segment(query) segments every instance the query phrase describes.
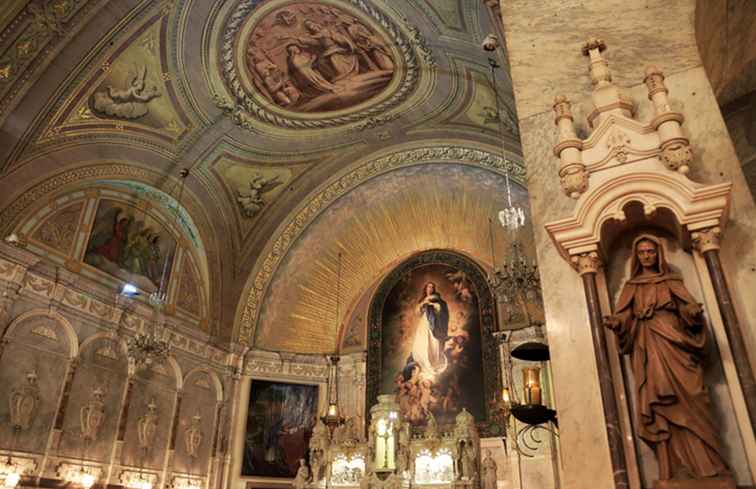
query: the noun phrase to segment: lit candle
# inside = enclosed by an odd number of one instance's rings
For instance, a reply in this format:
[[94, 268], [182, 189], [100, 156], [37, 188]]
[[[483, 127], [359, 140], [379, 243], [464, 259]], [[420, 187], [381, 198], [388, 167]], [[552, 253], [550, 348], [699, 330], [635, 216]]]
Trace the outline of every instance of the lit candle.
[[327, 416], [331, 417], [335, 417], [338, 416], [338, 408], [336, 404], [332, 403], [328, 405]]
[[502, 390], [502, 401], [505, 403], [509, 404], [511, 401], [509, 389], [506, 387], [505, 386]]
[[523, 368], [524, 398], [526, 404], [536, 404], [540, 405], [542, 401], [541, 397], [540, 376], [540, 367], [532, 367], [530, 368]]

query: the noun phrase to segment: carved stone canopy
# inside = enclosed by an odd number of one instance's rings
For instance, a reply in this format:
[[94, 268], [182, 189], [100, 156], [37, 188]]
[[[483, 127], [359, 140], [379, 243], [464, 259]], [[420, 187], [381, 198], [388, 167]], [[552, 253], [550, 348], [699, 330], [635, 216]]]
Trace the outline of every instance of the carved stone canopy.
[[706, 185], [692, 181], [687, 175], [694, 158], [689, 142], [682, 134], [683, 115], [671, 110], [662, 71], [655, 67], [649, 67], [644, 74], [649, 96], [656, 113], [651, 121], [643, 123], [634, 119], [631, 103], [613, 83], [608, 65], [600, 53], [607, 48], [601, 40], [592, 39], [583, 47], [583, 54], [589, 56], [594, 88], [592, 94], [594, 110], [587, 118], [594, 131], [584, 140], [577, 137], [569, 101], [560, 95], [555, 101], [554, 107], [560, 142], [553, 148], [561, 163], [559, 173], [565, 193], [577, 201], [571, 216], [545, 225], [560, 254], [578, 269], [580, 260], [574, 259], [583, 254], [600, 252], [599, 246], [605, 226], [612, 221], [626, 223], [628, 205], [640, 205], [646, 218], [651, 218], [661, 208], [671, 212], [682, 236], [690, 243], [690, 233], [707, 228], [724, 226], [729, 208], [731, 183], [727, 182], [714, 185]]

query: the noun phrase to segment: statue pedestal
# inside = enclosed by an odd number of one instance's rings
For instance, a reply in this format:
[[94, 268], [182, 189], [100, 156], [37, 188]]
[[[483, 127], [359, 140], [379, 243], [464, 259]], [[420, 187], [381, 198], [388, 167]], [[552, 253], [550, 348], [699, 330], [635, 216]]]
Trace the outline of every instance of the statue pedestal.
[[736, 485], [734, 481], [731, 477], [715, 477], [717, 478], [697, 479], [699, 480], [687, 479], [676, 479], [660, 481], [656, 481], [654, 484], [654, 489], [736, 489]]

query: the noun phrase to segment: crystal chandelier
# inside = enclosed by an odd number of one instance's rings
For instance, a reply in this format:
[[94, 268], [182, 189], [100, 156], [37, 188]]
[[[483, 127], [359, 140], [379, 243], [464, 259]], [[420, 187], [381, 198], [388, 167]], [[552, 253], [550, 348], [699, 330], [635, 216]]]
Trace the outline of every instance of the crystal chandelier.
[[[501, 110], [501, 103], [498, 91], [498, 87], [495, 69], [501, 67], [494, 58], [489, 57], [488, 61], [491, 68], [491, 85], [493, 89], [496, 106], [496, 119], [498, 122], [501, 135], [502, 147], [502, 157], [505, 163], [504, 170], [506, 185], [507, 207], [498, 213], [498, 217], [502, 225], [509, 231], [513, 232], [525, 225], [526, 216], [524, 210], [520, 207], [513, 204], [512, 200], [510, 178], [509, 172], [510, 162], [506, 157], [506, 153], [503, 144], [505, 132], [505, 125]], [[497, 41], [492, 45], [483, 45], [485, 51], [494, 51], [498, 45]]]
[[153, 329], [150, 333], [141, 332], [135, 336], [128, 339], [127, 344], [129, 357], [137, 369], [150, 368], [153, 364], [162, 362], [166, 360], [170, 353], [170, 343], [162, 338], [158, 329], [158, 320], [165, 302], [165, 294], [157, 291], [150, 295], [149, 299], [154, 309]]
[[[128, 354], [129, 358], [134, 364], [137, 369], [149, 368], [154, 364], [164, 362], [170, 354], [171, 347], [169, 342], [161, 337], [162, 329], [158, 324], [167, 300], [166, 280], [168, 265], [173, 259], [172, 255], [165, 260], [159, 285], [157, 290], [150, 294], [149, 301], [154, 310], [152, 331], [148, 332], [141, 332], [127, 340]], [[189, 174], [189, 169], [182, 169], [180, 173], [181, 181], [176, 203], [176, 210], [178, 214], [186, 178]]]

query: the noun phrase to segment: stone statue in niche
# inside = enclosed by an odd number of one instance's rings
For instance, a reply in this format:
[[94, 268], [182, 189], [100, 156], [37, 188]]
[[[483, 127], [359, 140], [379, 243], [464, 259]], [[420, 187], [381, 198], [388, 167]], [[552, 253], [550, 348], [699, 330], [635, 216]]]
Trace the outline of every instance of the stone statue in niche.
[[477, 454], [472, 441], [468, 439], [460, 441], [459, 454], [459, 461], [461, 480], [473, 480], [477, 474], [476, 466], [477, 464]]
[[157, 429], [157, 425], [159, 417], [157, 411], [157, 405], [154, 399], [152, 399], [147, 406], [147, 412], [138, 419], [137, 428], [138, 441], [141, 449], [146, 450], [150, 449], [152, 447]]
[[146, 65], [136, 69], [136, 73], [131, 79], [128, 87], [121, 89], [109, 86], [104, 90], [95, 92], [93, 96], [93, 106], [96, 112], [115, 117], [130, 120], [138, 119], [149, 113], [148, 103], [162, 94], [156, 85], [148, 86], [146, 82], [147, 70]]
[[262, 209], [266, 204], [263, 196], [283, 183], [278, 176], [270, 178], [266, 178], [262, 175], [258, 173], [253, 176], [248, 185], [249, 189], [238, 192], [237, 201], [241, 208], [244, 215], [249, 218], [255, 217]]
[[299, 463], [300, 464], [295, 477], [292, 483], [293, 489], [304, 489], [308, 482], [310, 474], [308, 468], [305, 464], [305, 460], [300, 458]]
[[188, 456], [195, 459], [199, 454], [199, 449], [202, 443], [204, 436], [201, 427], [201, 417], [199, 413], [196, 413], [191, 419], [190, 425], [185, 429], [185, 449]]
[[313, 481], [318, 482], [324, 477], [325, 459], [325, 453], [329, 446], [329, 438], [328, 429], [319, 418], [313, 429], [313, 433], [309, 443], [310, 464], [312, 471], [312, 475]]
[[486, 450], [486, 455], [481, 466], [481, 475], [482, 489], [497, 489], [497, 465], [490, 450]]
[[659, 487], [665, 487], [663, 481], [674, 479], [700, 479], [722, 477], [723, 485], [710, 487], [735, 487], [726, 484], [730, 477], [721, 453], [715, 421], [710, 410], [710, 400], [704, 381], [702, 361], [706, 339], [706, 331], [701, 306], [686, 288], [680, 275], [671, 271], [660, 239], [650, 235], [642, 235], [634, 240], [631, 262], [631, 276], [623, 287], [613, 315], [604, 319], [605, 325], [618, 335], [622, 352], [630, 355], [635, 382], [639, 436], [654, 449], [659, 465]]
[[435, 439], [439, 438], [439, 431], [437, 422], [433, 413], [429, 412], [427, 416], [427, 421], [425, 433], [425, 439]]
[[255, 87], [271, 103], [295, 112], [308, 113], [341, 110], [354, 106], [376, 95], [391, 83], [395, 69], [394, 55], [384, 40], [375, 30], [353, 15], [339, 8], [310, 1], [292, 2], [272, 11], [257, 22], [251, 33], [246, 51], [247, 67]]
[[33, 370], [26, 374], [26, 383], [19, 386], [14, 387], [9, 398], [9, 406], [11, 426], [16, 430], [27, 430], [31, 425], [35, 414], [40, 401], [38, 378], [37, 373]]

